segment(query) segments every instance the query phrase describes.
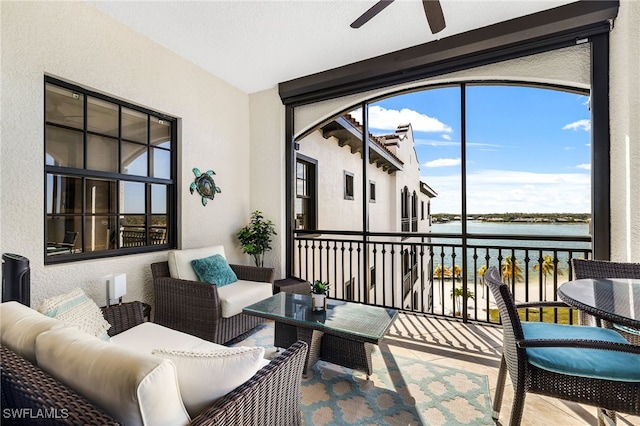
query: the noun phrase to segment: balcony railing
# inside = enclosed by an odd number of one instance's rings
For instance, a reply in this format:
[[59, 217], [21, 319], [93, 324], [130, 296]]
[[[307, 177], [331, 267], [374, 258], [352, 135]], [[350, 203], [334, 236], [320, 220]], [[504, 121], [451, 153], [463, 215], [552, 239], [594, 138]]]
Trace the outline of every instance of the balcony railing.
[[[544, 300], [557, 300], [557, 288], [563, 282], [572, 279], [571, 258], [591, 258], [590, 236], [493, 235], [469, 234], [465, 240], [458, 234], [367, 233], [364, 239], [361, 233], [332, 231], [297, 231], [294, 236], [294, 275], [310, 281], [318, 279], [331, 282], [331, 297], [408, 311], [496, 324], [499, 320], [493, 300], [483, 282], [485, 268], [498, 265], [517, 302]], [[577, 312], [567, 310], [567, 315], [561, 320], [555, 312], [551, 321], [574, 323]], [[347, 286], [350, 282], [355, 286], [347, 295]], [[527, 311], [527, 318], [538, 313]]]

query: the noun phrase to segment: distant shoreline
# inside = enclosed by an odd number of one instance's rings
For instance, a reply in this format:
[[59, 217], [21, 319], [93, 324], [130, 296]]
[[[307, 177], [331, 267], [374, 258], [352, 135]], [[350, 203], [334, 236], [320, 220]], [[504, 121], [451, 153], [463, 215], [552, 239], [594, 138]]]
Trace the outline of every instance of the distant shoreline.
[[[591, 215], [586, 213], [495, 213], [491, 214], [467, 215], [467, 220], [494, 223], [539, 223], [582, 224], [591, 222]], [[460, 215], [452, 214], [438, 213], [432, 215], [432, 223], [445, 223], [461, 221], [462, 217]]]

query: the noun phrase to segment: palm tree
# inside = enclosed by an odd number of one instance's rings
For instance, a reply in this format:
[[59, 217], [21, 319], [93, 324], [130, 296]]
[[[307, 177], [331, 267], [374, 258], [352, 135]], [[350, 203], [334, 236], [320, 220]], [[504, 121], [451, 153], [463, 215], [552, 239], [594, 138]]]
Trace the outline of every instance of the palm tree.
[[482, 287], [483, 292], [482, 296], [484, 299], [485, 295], [485, 290], [486, 284], [484, 279], [484, 275], [485, 275], [487, 269], [487, 265], [482, 265], [477, 272], [479, 276], [480, 274]]
[[534, 265], [533, 268], [534, 271], [541, 269], [543, 274], [544, 289], [544, 293], [543, 297], [546, 301], [546, 283], [547, 275], [552, 275], [555, 269], [558, 275], [564, 275], [560, 267], [561, 262], [559, 261], [554, 262], [553, 258], [549, 255], [545, 253], [542, 263]]
[[453, 275], [456, 279], [460, 279], [462, 275], [462, 269], [458, 264], [454, 265]]
[[518, 264], [518, 260], [512, 260], [511, 256], [507, 256], [501, 266], [501, 269], [503, 282], [507, 283], [510, 279], [514, 279], [515, 282], [522, 281], [523, 279], [522, 270]]
[[447, 267], [443, 267], [442, 265], [438, 265], [434, 271], [434, 277], [438, 278], [442, 278], [444, 275], [444, 278], [450, 278], [452, 275], [451, 269]]
[[[454, 299], [457, 310], [454, 314], [458, 312], [462, 315], [462, 303], [464, 295], [463, 289], [460, 287], [455, 287], [455, 288], [451, 290], [451, 295]], [[466, 291], [467, 298], [474, 300], [474, 295], [473, 291], [469, 290]]]

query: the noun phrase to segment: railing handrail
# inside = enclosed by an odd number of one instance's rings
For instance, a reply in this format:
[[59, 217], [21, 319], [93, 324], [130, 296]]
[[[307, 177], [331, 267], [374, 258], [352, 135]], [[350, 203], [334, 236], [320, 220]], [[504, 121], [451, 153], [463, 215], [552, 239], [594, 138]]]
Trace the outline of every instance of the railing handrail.
[[[439, 238], [458, 239], [462, 238], [462, 233], [433, 233], [399, 232], [346, 231], [332, 230], [293, 230], [294, 237], [309, 235], [337, 235], [354, 236], [373, 237], [377, 236], [382, 237], [401, 237], [405, 238], [409, 237], [420, 238]], [[525, 234], [494, 234], [466, 233], [467, 239], [517, 240], [544, 241], [562, 241], [591, 242], [593, 238], [589, 235], [547, 235]]]

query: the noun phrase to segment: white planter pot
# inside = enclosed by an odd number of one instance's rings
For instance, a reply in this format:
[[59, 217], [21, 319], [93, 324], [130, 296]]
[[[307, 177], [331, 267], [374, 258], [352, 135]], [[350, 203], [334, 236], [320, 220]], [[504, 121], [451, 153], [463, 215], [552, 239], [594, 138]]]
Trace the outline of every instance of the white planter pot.
[[326, 295], [322, 294], [318, 294], [312, 293], [312, 306], [313, 310], [317, 311], [321, 311], [325, 309], [326, 307]]

